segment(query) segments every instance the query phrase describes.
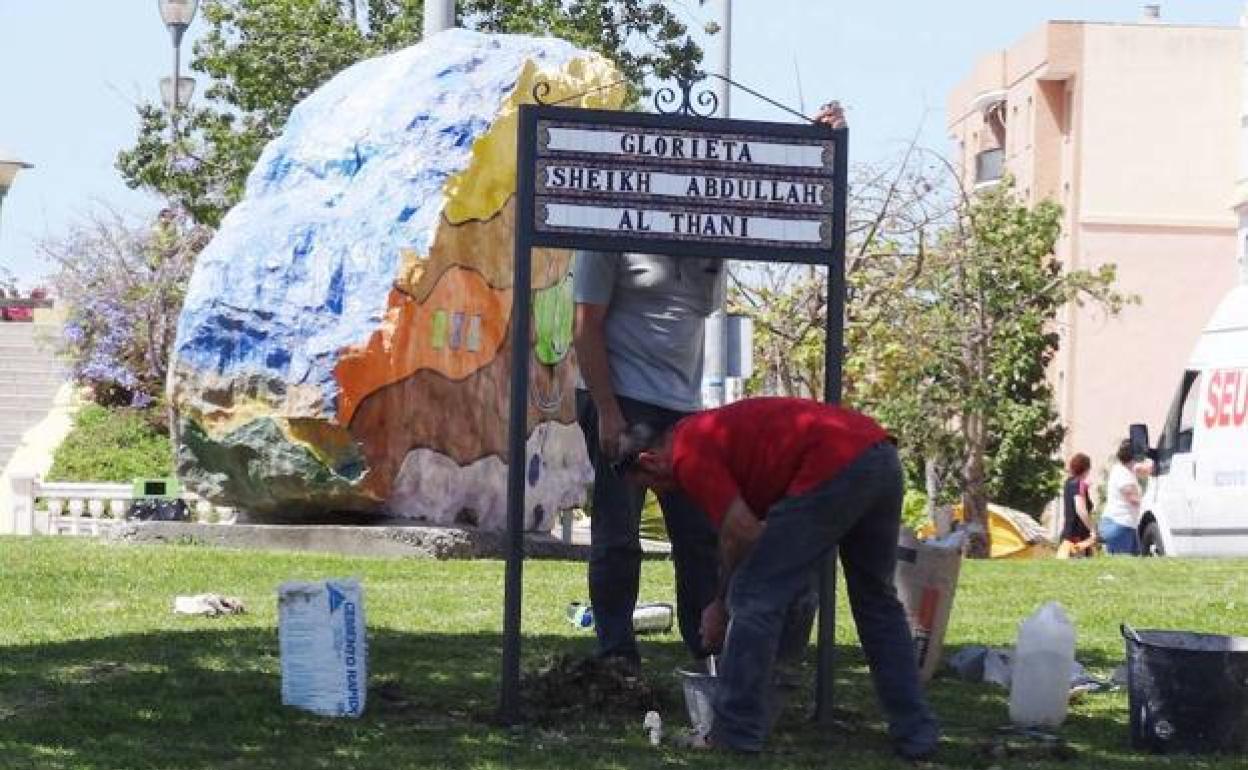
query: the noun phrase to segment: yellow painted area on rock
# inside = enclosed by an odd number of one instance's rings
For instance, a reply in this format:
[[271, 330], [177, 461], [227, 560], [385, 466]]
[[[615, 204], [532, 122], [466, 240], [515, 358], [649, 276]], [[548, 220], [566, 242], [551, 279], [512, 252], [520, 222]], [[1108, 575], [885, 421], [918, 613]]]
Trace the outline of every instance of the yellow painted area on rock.
[[[211, 402], [203, 399], [183, 402], [180, 406], [181, 416], [196, 423], [207, 437], [215, 441], [221, 441], [231, 433], [257, 420], [271, 418], [292, 442], [304, 444], [315, 454], [320, 454], [307, 440], [301, 437], [301, 431], [286, 428], [289, 423], [311, 423], [323, 419], [323, 403], [319, 386], [305, 385], [288, 385], [279, 399], [272, 395], [266, 396], [256, 395], [255, 391], [246, 392], [232, 391], [223, 386]], [[181, 383], [182, 372], [175, 372], [175, 376]], [[179, 389], [186, 390], [184, 383]], [[207, 392], [208, 386], [201, 389]]]
[[[259, 398], [241, 396], [228, 407], [204, 412], [184, 406], [182, 415], [198, 424], [207, 437], [215, 441], [222, 441], [231, 433], [259, 419], [270, 419], [288, 441], [303, 447], [329, 468], [337, 467], [342, 460], [358, 454], [354, 439], [344, 427], [328, 422], [311, 412], [301, 417], [290, 416], [289, 408], [293, 401], [275, 409], [275, 405]], [[307, 389], [314, 393], [317, 389]]]
[[[551, 102], [581, 94], [586, 95], [566, 105], [595, 109], [619, 109], [626, 95], [626, 86], [622, 83], [612, 88], [602, 88], [621, 79], [619, 71], [604, 57], [592, 55], [572, 60], [558, 70], [542, 70], [531, 60], [526, 63], [510, 96], [500, 107], [498, 117], [489, 130], [474, 142], [471, 161], [467, 168], [449, 179], [444, 189], [446, 200], [444, 215], [453, 225], [474, 219], [487, 219], [498, 213], [515, 191], [516, 148], [519, 105], [533, 102], [532, 90], [538, 82], [549, 83], [550, 90], [544, 101]], [[584, 94], [599, 88], [604, 90]]]
[[360, 456], [354, 438], [346, 428], [320, 419], [297, 419], [280, 419], [276, 421], [283, 434], [292, 442], [304, 447], [329, 468], [337, 468], [343, 459]]
[[[411, 296], [418, 302], [424, 302], [448, 270], [459, 267], [476, 271], [495, 289], [510, 289], [513, 280], [511, 256], [513, 244], [515, 205], [514, 199], [507, 201], [499, 213], [487, 220], [476, 220], [453, 226], [443, 218], [439, 225], [439, 235], [427, 257], [422, 257], [412, 248], [401, 249], [402, 265], [394, 283], [395, 288]], [[562, 249], [534, 248], [532, 254], [532, 285], [535, 290], [543, 289], [562, 281], [567, 272], [572, 252]]]

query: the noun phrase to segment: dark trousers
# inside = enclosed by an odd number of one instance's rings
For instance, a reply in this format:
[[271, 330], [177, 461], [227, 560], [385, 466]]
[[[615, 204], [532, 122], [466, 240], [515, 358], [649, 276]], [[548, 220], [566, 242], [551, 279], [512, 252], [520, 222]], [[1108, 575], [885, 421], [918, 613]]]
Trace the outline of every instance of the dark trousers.
[[834, 546], [838, 545], [851, 607], [879, 700], [888, 719], [890, 735], [903, 751], [916, 752], [934, 746], [939, 730], [922, 694], [913, 642], [904, 610], [895, 593], [894, 576], [903, 490], [899, 459], [891, 444], [878, 444], [833, 478], [806, 493], [781, 500], [768, 511], [766, 525], [752, 552], [738, 568], [729, 587], [728, 604], [731, 619], [719, 668], [720, 682], [715, 704], [714, 741], [744, 751], [760, 751], [766, 736], [768, 693], [788, 611], [795, 601], [809, 592], [811, 574]]
[[[618, 477], [600, 451], [597, 411], [587, 391], [577, 390], [578, 418], [595, 473], [591, 517], [591, 548], [588, 572], [589, 591], [598, 641], [598, 655], [639, 659], [632, 618], [638, 596], [642, 553], [639, 537], [640, 515], [644, 504], [645, 490]], [[663, 494], [658, 497], [669, 537], [675, 569], [678, 626], [685, 643], [696, 658], [705, 655], [699, 631], [701, 610], [714, 599], [717, 579], [717, 536], [707, 517], [683, 494]], [[617, 399], [628, 423], [644, 420], [665, 428], [687, 414], [623, 397]]]

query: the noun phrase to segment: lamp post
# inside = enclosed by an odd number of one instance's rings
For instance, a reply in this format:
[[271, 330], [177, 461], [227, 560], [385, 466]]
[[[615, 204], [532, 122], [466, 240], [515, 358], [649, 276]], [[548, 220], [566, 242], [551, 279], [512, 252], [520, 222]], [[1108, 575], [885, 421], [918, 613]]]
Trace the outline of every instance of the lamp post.
[[172, 77], [161, 78], [161, 87], [162, 101], [170, 113], [171, 133], [171, 143], [176, 143], [178, 115], [180, 109], [188, 105], [193, 94], [195, 82], [193, 78], [188, 77], [184, 78], [180, 75], [180, 46], [184, 34], [196, 15], [198, 0], [157, 0], [161, 17], [171, 35], [174, 58]]
[[423, 7], [423, 32], [422, 37], [426, 39], [443, 30], [455, 27], [456, 5], [456, 0], [426, 0]]
[[13, 154], [0, 149], [0, 222], [2, 222], [2, 212], [4, 199], [19, 172], [25, 169], [32, 168], [31, 164], [17, 159]]

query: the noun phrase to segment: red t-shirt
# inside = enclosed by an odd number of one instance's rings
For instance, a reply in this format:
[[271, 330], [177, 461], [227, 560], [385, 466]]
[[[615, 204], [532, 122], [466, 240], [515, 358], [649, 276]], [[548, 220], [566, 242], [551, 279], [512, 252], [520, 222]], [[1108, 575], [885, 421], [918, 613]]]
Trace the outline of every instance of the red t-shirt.
[[734, 497], [741, 496], [756, 516], [764, 519], [769, 508], [784, 497], [801, 494], [834, 477], [870, 447], [888, 438], [886, 432], [872, 419], [854, 411], [811, 400], [792, 398], [752, 398], [684, 418], [675, 426], [672, 442], [673, 471], [678, 484], [718, 527]]

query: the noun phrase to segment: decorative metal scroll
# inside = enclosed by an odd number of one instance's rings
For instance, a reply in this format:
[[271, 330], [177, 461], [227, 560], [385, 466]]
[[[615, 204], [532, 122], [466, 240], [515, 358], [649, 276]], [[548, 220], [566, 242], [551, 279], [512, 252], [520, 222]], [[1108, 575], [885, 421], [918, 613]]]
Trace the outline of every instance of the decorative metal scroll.
[[[709, 78], [721, 80], [729, 85], [794, 116], [804, 121], [814, 121], [804, 114], [745, 85], [719, 74], [698, 71], [689, 76], [678, 76], [655, 90], [652, 99], [654, 112], [661, 115], [679, 115], [711, 118], [719, 111], [720, 99], [713, 89], [699, 86]], [[577, 101], [588, 95], [615, 88], [628, 82], [626, 77], [611, 83], [556, 100], [548, 100], [553, 89], [549, 81], [537, 81], [530, 94], [538, 105], [553, 106], [562, 105]]]
[[701, 117], [712, 117], [719, 109], [719, 99], [713, 90], [704, 88], [694, 92], [695, 86], [705, 80], [705, 75], [701, 74], [691, 78], [681, 77], [675, 78], [675, 87], [670, 85], [661, 87], [655, 91], [653, 101], [655, 110], [658, 114], [671, 115], [685, 115]]

